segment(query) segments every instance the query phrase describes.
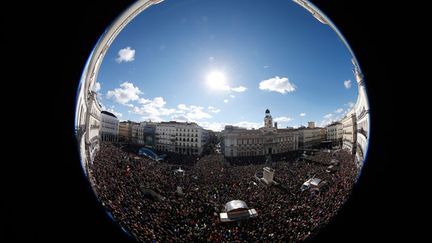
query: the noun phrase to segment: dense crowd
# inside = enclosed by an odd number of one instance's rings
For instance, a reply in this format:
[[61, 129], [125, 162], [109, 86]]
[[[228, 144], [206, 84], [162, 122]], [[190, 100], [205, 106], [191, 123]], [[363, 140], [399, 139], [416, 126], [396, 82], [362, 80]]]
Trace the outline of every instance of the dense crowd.
[[225, 160], [227, 162], [231, 165], [235, 166], [256, 165], [262, 164], [265, 163], [270, 163], [274, 161], [292, 161], [300, 156], [300, 152], [296, 151], [291, 152], [282, 153], [278, 154], [273, 154], [269, 159], [269, 156], [267, 155], [250, 156], [236, 157], [226, 157]]
[[[272, 166], [275, 170], [275, 180], [279, 186], [267, 186], [254, 179], [254, 175], [268, 165], [251, 160], [247, 158], [238, 159], [237, 164], [232, 158], [228, 164], [220, 154], [208, 155], [200, 158], [193, 157], [177, 160], [175, 155], [170, 155], [168, 160], [162, 163], [138, 156], [134, 152], [109, 144], [102, 144], [101, 149], [90, 168], [90, 178], [97, 194], [101, 201], [119, 224], [142, 242], [200, 242], [205, 241], [220, 242], [293, 241], [302, 240], [317, 232], [321, 226], [329, 221], [345, 201], [350, 192], [358, 171], [353, 160], [353, 156], [344, 151], [339, 151], [331, 153], [319, 152], [307, 157], [318, 163], [297, 159], [299, 155], [272, 156]], [[258, 213], [258, 217], [236, 222], [224, 223], [219, 221], [219, 213], [223, 211], [226, 203], [237, 199], [245, 201], [250, 208], [254, 208]], [[327, 182], [328, 188], [312, 194], [310, 190], [300, 191], [301, 184], [313, 176]], [[336, 173], [327, 173], [326, 168], [332, 158], [341, 162]], [[174, 172], [180, 165], [186, 174]]]

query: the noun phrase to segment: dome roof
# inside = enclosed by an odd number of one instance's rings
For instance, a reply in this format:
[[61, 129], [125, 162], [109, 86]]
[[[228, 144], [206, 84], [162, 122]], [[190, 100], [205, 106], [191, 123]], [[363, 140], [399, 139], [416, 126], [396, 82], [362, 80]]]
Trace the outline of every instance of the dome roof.
[[225, 208], [226, 212], [230, 212], [236, 210], [243, 209], [247, 210], [248, 208], [247, 204], [244, 201], [240, 200], [233, 200], [227, 203], [226, 202]]
[[113, 113], [106, 111], [101, 111], [101, 113], [106, 115], [111, 116], [115, 118], [117, 118]]

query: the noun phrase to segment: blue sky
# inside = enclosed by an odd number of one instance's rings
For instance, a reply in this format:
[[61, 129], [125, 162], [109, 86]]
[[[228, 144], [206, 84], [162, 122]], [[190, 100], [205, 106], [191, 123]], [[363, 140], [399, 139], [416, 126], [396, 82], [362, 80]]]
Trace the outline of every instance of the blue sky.
[[321, 24], [307, 11], [291, 1], [285, 0], [252, 1], [248, 0], [166, 0], [144, 11], [123, 29], [109, 49], [102, 64], [95, 89], [104, 108], [119, 115], [120, 120], [144, 121], [150, 119], [154, 121], [194, 121], [206, 128], [221, 130], [225, 124], [239, 125], [249, 128], [262, 126], [265, 109], [270, 109], [273, 118], [281, 127], [305, 125], [310, 120], [322, 126], [333, 120], [340, 119], [356, 100], [357, 89], [352, 71], [351, 55], [334, 31], [327, 25]]

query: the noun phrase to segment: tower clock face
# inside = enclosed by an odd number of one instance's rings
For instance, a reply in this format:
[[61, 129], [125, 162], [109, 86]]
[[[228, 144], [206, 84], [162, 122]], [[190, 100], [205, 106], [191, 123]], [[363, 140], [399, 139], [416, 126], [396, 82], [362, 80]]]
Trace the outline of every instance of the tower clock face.
[[94, 48], [83, 70], [77, 97], [75, 122], [82, 167], [100, 204], [126, 234], [140, 242], [238, 242], [274, 241], [297, 242], [319, 235], [319, 230], [329, 223], [348, 198], [366, 160], [369, 135], [369, 106], [365, 87], [366, 83], [357, 59], [345, 39], [327, 16], [307, 0], [280, 0], [262, 1], [240, 0], [168, 0], [162, 1], [138, 0], [119, 16], [105, 31]]

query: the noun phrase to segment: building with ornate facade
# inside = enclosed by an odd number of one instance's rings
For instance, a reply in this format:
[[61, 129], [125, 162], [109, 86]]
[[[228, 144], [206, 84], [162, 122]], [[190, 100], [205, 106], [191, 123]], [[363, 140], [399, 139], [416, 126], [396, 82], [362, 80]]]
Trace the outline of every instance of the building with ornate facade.
[[353, 52], [345, 38], [331, 21], [313, 4], [306, 0], [292, 0], [301, 6], [311, 13], [317, 20], [333, 29], [345, 45], [352, 56], [352, 62], [354, 66], [353, 71], [358, 87], [358, 95], [357, 100], [353, 108], [341, 121], [343, 125], [344, 134], [343, 135], [343, 148], [349, 150], [356, 155], [356, 160], [359, 167], [362, 166], [364, 159], [365, 159], [368, 147], [369, 129], [370, 124], [369, 117], [369, 105], [367, 97], [365, 84], [363, 75]]
[[357, 129], [356, 122], [356, 118], [354, 110], [350, 110], [342, 119], [341, 121], [343, 129], [342, 149], [348, 150], [350, 153], [355, 154], [356, 134], [357, 136], [356, 127]]
[[130, 127], [131, 129], [131, 135], [130, 140], [132, 144], [143, 145], [144, 143], [144, 124], [133, 122], [132, 122]]
[[355, 105], [353, 109], [355, 111], [356, 121], [356, 160], [360, 168], [363, 164], [363, 162], [366, 157], [368, 147], [369, 129], [369, 105], [367, 97], [365, 84], [363, 75], [357, 63], [353, 57], [352, 62], [354, 66], [353, 72], [357, 82], [358, 88], [358, 97]]
[[222, 153], [227, 157], [255, 156], [282, 153], [298, 150], [298, 132], [293, 129], [279, 129], [273, 125], [272, 117], [268, 108], [265, 113], [264, 122], [264, 127], [257, 129], [248, 129], [227, 125], [222, 132], [221, 147]]
[[132, 141], [132, 125], [137, 123], [127, 120], [129, 121], [123, 121], [119, 123], [119, 134], [118, 132], [119, 141], [124, 142], [131, 143]]
[[92, 142], [98, 141], [99, 133], [98, 129], [96, 127], [100, 125], [96, 118], [99, 109], [99, 117], [100, 113], [101, 107], [91, 107], [101, 105], [92, 103], [96, 100], [96, 94], [92, 94], [98, 75], [100, 66], [105, 55], [110, 46], [116, 37], [127, 24], [138, 14], [150, 6], [161, 2], [161, 0], [151, 0], [149, 1], [138, 1], [132, 5], [129, 9], [115, 20], [110, 27], [98, 41], [85, 65], [80, 81], [78, 89], [77, 104], [75, 112], [75, 126], [76, 136], [80, 149], [80, 155], [82, 166], [86, 174], [88, 173], [87, 165], [90, 159], [88, 153], [94, 156], [94, 153], [99, 146]]
[[162, 122], [156, 124], [155, 139], [155, 146], [156, 150], [176, 153], [188, 155], [199, 155], [202, 153], [204, 144], [206, 143], [205, 137], [206, 137], [204, 129], [195, 123], [170, 121], [171, 122]]
[[338, 122], [333, 122], [335, 123], [329, 124], [326, 128], [326, 139], [327, 141], [331, 141], [333, 145], [340, 145], [342, 144], [343, 134], [343, 128], [342, 123]]
[[101, 124], [100, 135], [101, 141], [116, 142], [118, 141], [119, 124], [119, 120], [115, 115], [110, 112], [106, 111], [102, 111], [101, 114]]
[[367, 97], [363, 74], [362, 74], [358, 65], [354, 58], [352, 60], [353, 66], [354, 64], [353, 72], [357, 82], [358, 88], [358, 93], [357, 100], [354, 106], [341, 121], [343, 125], [344, 134], [343, 135], [343, 149], [346, 149], [356, 156], [356, 162], [358, 167], [361, 167], [366, 156], [367, 151], [368, 147], [369, 127], [369, 105]]
[[85, 141], [88, 153], [88, 159], [91, 164], [94, 158], [94, 157], [100, 148], [100, 138], [99, 133], [101, 126], [101, 106], [98, 101], [96, 92], [90, 91], [87, 102], [88, 108], [86, 115], [86, 120], [85, 124], [87, 125], [85, 137]]
[[308, 122], [308, 127], [302, 127], [298, 128], [298, 147], [301, 149], [308, 149], [316, 147], [320, 145], [322, 141], [326, 140], [326, 129], [319, 127], [315, 127], [315, 122]]

